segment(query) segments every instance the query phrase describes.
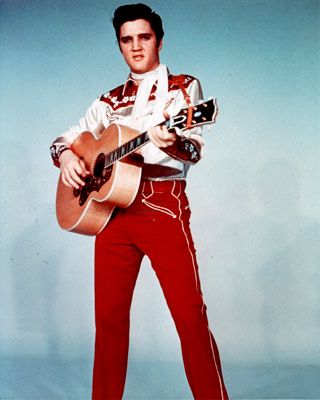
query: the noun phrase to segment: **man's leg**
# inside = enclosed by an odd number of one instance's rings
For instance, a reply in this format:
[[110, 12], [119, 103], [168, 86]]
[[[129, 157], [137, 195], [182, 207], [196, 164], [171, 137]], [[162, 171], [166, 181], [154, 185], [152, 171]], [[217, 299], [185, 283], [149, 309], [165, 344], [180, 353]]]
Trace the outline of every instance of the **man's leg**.
[[[146, 206], [145, 211], [146, 215], [149, 208], [149, 221], [145, 218], [144, 231], [150, 233], [141, 240], [141, 248], [150, 259], [160, 282], [168, 305], [174, 320], [180, 338], [184, 363], [187, 377], [195, 399], [229, 399], [224, 385], [218, 349], [208, 325], [206, 310], [201, 291], [195, 251], [189, 225], [190, 210], [187, 198], [184, 192], [184, 183], [176, 182], [172, 188], [161, 194], [164, 184], [152, 183], [151, 191], [142, 193], [142, 201]], [[157, 194], [157, 187], [160, 188]]]
[[96, 330], [95, 352], [93, 376], [93, 391], [92, 396], [93, 400], [112, 399], [121, 399], [123, 394], [126, 376], [129, 340], [129, 315], [134, 287], [143, 255], [131, 242], [127, 234], [125, 212], [121, 210], [111, 220], [103, 232], [97, 236], [95, 248], [95, 308]]
[[164, 293], [169, 308], [175, 323], [180, 339], [185, 369], [188, 380], [195, 399], [228, 399], [227, 393], [224, 385], [220, 360], [217, 346], [208, 324], [206, 309], [201, 293], [196, 288], [195, 284], [193, 289], [190, 284], [192, 278], [191, 273], [186, 270], [191, 268], [189, 263], [182, 264], [183, 259], [176, 260], [173, 256], [167, 265], [174, 267], [176, 272], [180, 269], [179, 277], [176, 281], [176, 285], [172, 286], [172, 273], [164, 270], [160, 260], [159, 264], [153, 263], [153, 266], [156, 272]]

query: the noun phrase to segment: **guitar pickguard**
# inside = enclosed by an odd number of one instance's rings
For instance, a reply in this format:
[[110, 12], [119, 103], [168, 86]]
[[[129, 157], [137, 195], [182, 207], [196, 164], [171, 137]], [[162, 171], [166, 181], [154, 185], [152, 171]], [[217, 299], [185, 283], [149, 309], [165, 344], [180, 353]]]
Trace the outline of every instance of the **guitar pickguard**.
[[91, 176], [90, 176], [84, 179], [85, 185], [83, 186], [79, 189], [74, 189], [73, 193], [75, 197], [79, 197], [79, 205], [82, 206], [85, 204], [90, 194], [94, 191], [99, 192], [101, 188], [110, 178], [112, 173], [113, 165], [112, 165], [102, 171], [101, 175], [96, 178], [97, 177]]

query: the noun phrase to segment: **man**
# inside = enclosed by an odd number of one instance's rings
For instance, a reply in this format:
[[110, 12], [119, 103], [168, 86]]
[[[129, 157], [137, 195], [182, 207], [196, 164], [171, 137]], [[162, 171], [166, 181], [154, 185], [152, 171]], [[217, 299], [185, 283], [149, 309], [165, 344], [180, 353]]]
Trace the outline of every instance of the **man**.
[[[80, 188], [89, 172], [83, 160], [71, 151], [70, 147], [75, 138], [84, 130], [99, 133], [113, 121], [143, 132], [147, 130], [151, 142], [141, 149], [144, 160], [141, 183], [136, 198], [128, 208], [117, 208], [104, 230], [97, 235], [95, 246], [95, 300], [96, 334], [92, 399], [121, 399], [124, 391], [129, 343], [129, 317], [132, 295], [142, 259], [147, 254], [158, 277], [180, 338], [186, 374], [195, 399], [228, 399], [227, 393], [224, 385], [217, 346], [208, 325], [206, 310], [201, 291], [194, 247], [189, 226], [190, 210], [185, 191], [185, 180], [189, 166], [203, 154], [204, 142], [201, 136], [201, 129], [197, 128], [182, 132], [178, 129], [170, 131], [161, 123], [167, 118], [176, 114], [190, 102], [197, 104], [202, 96], [199, 82], [191, 76], [175, 77], [169, 74], [166, 67], [159, 62], [159, 52], [162, 47], [163, 30], [161, 18], [146, 5], [136, 4], [119, 7], [115, 12], [113, 22], [120, 49], [130, 70], [129, 78], [124, 84], [97, 99], [88, 110], [86, 116], [53, 143], [51, 149], [54, 162], [61, 170], [61, 178], [64, 184], [72, 188]], [[190, 145], [179, 147], [182, 142]]]

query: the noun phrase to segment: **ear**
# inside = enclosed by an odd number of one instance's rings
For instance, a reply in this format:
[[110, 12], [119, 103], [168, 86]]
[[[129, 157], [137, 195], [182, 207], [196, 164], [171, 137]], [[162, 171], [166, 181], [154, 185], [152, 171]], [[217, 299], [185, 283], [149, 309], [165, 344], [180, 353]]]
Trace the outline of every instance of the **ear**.
[[162, 45], [163, 39], [161, 39], [159, 43], [158, 50], [159, 52], [162, 48]]

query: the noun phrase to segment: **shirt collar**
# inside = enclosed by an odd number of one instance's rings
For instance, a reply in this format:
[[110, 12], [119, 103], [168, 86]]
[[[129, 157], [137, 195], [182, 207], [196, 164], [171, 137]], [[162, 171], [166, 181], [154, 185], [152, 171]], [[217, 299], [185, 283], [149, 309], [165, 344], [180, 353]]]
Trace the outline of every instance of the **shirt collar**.
[[131, 74], [129, 74], [129, 75], [126, 82], [125, 83], [123, 87], [122, 95], [123, 97], [128, 87], [133, 84], [137, 86], [138, 86], [138, 84], [136, 80], [132, 78]]
[[[122, 95], [123, 97], [127, 89], [131, 84], [136, 84], [134, 85], [138, 86], [137, 80], [134, 79], [131, 75], [131, 73], [130, 73], [123, 87]], [[168, 76], [171, 75], [169, 74], [169, 70], [167, 68]], [[154, 85], [155, 86], [157, 87], [157, 80]]]

